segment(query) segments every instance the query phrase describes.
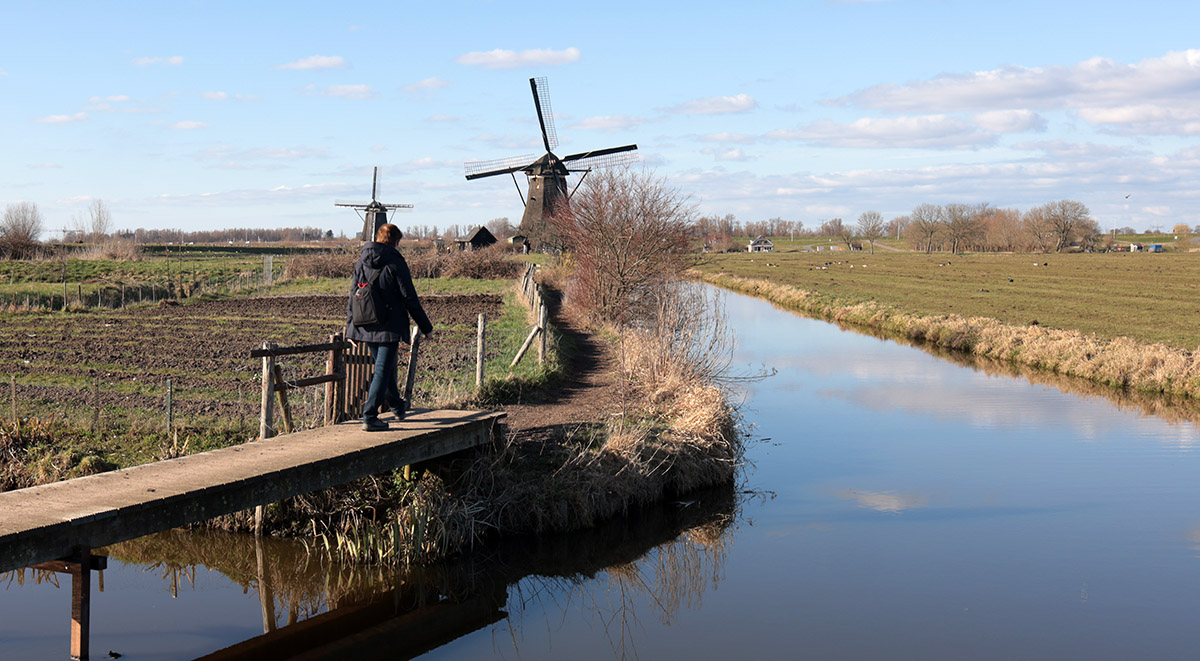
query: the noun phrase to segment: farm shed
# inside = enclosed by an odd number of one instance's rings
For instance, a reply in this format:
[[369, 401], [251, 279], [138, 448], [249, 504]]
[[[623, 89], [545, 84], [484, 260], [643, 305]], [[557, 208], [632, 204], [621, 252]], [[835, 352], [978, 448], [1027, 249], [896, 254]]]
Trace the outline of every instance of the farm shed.
[[760, 235], [753, 240], [749, 245], [747, 249], [748, 252], [773, 252], [773, 242]]
[[495, 237], [485, 226], [477, 226], [469, 235], [455, 240], [460, 251], [470, 251], [484, 248], [498, 242]]

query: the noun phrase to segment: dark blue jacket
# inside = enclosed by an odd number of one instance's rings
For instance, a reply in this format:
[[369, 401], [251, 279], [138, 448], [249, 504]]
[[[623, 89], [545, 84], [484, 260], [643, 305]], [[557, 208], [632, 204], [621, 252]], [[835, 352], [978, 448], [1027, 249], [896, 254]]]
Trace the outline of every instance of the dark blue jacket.
[[364, 244], [360, 258], [355, 264], [351, 293], [357, 288], [357, 283], [368, 282], [376, 272], [380, 272], [376, 284], [377, 303], [387, 307], [386, 319], [382, 325], [358, 326], [352, 323], [350, 298], [347, 302], [347, 323], [345, 337], [351, 340], [377, 343], [410, 342], [410, 316], [422, 333], [431, 332], [433, 327], [417, 296], [406, 261], [394, 247], [377, 241]]

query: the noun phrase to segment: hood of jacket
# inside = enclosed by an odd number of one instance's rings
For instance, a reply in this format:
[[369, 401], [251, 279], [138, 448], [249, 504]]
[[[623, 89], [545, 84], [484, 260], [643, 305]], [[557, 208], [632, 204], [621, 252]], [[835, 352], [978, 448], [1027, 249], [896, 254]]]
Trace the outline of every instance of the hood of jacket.
[[396, 249], [386, 244], [377, 242], [367, 242], [363, 247], [360, 257], [364, 266], [373, 270], [380, 270], [387, 264], [395, 262], [400, 255]]

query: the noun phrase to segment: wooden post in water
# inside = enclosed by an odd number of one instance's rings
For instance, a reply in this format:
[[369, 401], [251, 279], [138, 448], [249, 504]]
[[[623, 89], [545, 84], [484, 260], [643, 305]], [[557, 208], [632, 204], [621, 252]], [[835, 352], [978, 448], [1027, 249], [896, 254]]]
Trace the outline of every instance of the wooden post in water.
[[405, 381], [404, 398], [411, 409], [412, 405], [412, 394], [414, 389], [416, 368], [418, 359], [418, 351], [421, 338], [420, 329], [416, 326], [411, 327], [411, 340]]
[[85, 660], [89, 658], [90, 618], [90, 579], [92, 559], [90, 548], [79, 547], [76, 553], [77, 557], [70, 567], [72, 586], [71, 658]]
[[477, 341], [477, 346], [476, 357], [477, 361], [476, 368], [476, 388], [478, 389], [482, 387], [484, 379], [485, 349], [485, 339], [486, 317], [485, 313], [478, 314]]

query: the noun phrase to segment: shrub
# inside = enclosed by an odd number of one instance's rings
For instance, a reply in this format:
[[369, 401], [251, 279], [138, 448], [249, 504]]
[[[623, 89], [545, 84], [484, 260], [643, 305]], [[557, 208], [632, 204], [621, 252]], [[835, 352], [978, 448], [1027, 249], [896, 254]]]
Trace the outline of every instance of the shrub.
[[688, 198], [651, 173], [626, 170], [606, 170], [588, 177], [569, 205], [562, 206], [550, 220], [572, 254], [576, 265], [570, 293], [581, 308], [596, 321], [609, 321], [624, 325], [635, 319], [647, 317], [657, 303], [655, 295], [688, 267], [694, 211], [694, 206]]
[[295, 256], [289, 260], [284, 270], [282, 280], [289, 280], [305, 278], [350, 278], [353, 273], [353, 265], [359, 254], [348, 249], [326, 251]]

